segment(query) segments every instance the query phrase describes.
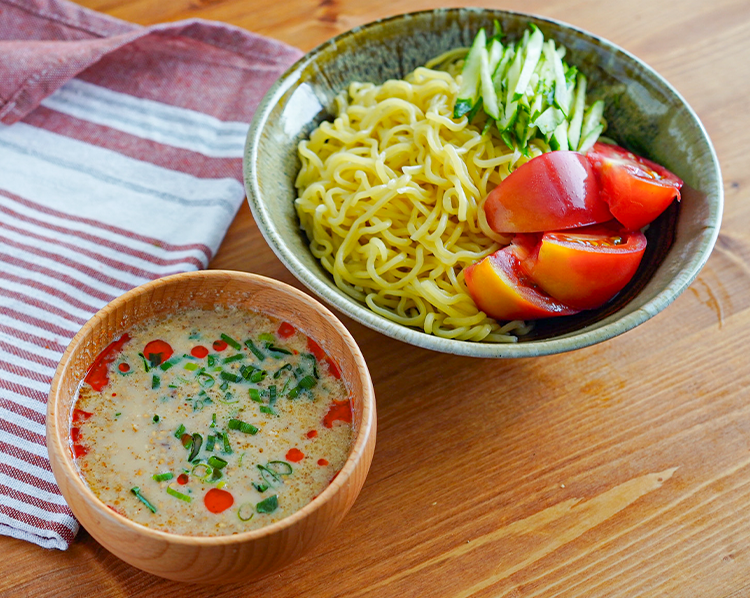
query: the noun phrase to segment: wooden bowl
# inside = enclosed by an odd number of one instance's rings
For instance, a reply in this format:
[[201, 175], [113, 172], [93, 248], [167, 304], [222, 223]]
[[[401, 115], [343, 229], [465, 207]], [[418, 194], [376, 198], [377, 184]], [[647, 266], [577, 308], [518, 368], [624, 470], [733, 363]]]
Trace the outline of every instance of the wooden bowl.
[[[246, 143], [244, 169], [248, 201], [259, 229], [275, 253], [293, 274], [312, 291], [347, 316], [390, 337], [431, 350], [484, 358], [528, 357], [569, 351], [601, 342], [634, 328], [664, 309], [689, 286], [707, 260], [718, 236], [723, 206], [723, 186], [717, 157], [706, 131], [689, 105], [667, 81], [635, 56], [601, 38], [559, 21], [510, 11], [473, 8], [442, 8], [384, 18], [343, 33], [314, 49], [292, 66], [267, 93], [256, 112]], [[591, 100], [603, 99], [606, 105], [607, 135], [640, 154], [662, 164], [685, 181], [682, 203], [673, 205], [649, 227], [647, 252], [633, 281], [615, 299], [599, 309], [582, 312], [578, 315], [539, 320], [533, 332], [514, 343], [471, 342], [439, 337], [388, 320], [342, 291], [311, 252], [293, 205], [297, 195], [294, 183], [300, 167], [297, 146], [321, 121], [333, 119], [336, 96], [353, 81], [380, 83], [392, 78], [401, 78], [425, 62], [452, 48], [469, 46], [480, 27], [492, 32], [496, 20], [510, 40], [517, 39], [530, 23], [567, 48], [566, 61], [588, 75]]]
[[[333, 314], [311, 297], [283, 283], [248, 273], [221, 271], [200, 271], [166, 277], [135, 288], [116, 299], [93, 316], [73, 339], [64, 354], [52, 381], [47, 414], [47, 442], [53, 473], [66, 501], [85, 529], [106, 549], [132, 565], [153, 574], [173, 580], [211, 584], [243, 581], [263, 576], [288, 564], [308, 551], [334, 530], [349, 510], [363, 486], [373, 455], [376, 433], [376, 408], [373, 386], [364, 358], [349, 332]], [[216, 305], [245, 307], [287, 321], [316, 340], [338, 364], [352, 396], [354, 436], [352, 450], [343, 468], [330, 485], [308, 505], [290, 516], [266, 527], [236, 535], [213, 537], [197, 537], [165, 533], [137, 524], [114, 512], [98, 499], [80, 477], [72, 458], [69, 442], [71, 413], [79, 384], [92, 361], [107, 344], [138, 323], [156, 316], [193, 308], [211, 308]]]

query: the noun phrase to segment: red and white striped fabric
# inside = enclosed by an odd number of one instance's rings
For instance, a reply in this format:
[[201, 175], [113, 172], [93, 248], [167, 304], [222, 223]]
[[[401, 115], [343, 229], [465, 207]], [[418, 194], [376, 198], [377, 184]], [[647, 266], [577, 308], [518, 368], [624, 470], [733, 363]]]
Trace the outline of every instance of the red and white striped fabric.
[[264, 92], [301, 53], [293, 48], [224, 24], [194, 21], [145, 28], [125, 23], [61, 0], [0, 0], [0, 532], [48, 547], [67, 549], [79, 527], [60, 494], [50, 470], [45, 443], [45, 410], [50, 381], [67, 343], [94, 312], [127, 289], [164, 275], [206, 267], [244, 197], [241, 158], [248, 124]]

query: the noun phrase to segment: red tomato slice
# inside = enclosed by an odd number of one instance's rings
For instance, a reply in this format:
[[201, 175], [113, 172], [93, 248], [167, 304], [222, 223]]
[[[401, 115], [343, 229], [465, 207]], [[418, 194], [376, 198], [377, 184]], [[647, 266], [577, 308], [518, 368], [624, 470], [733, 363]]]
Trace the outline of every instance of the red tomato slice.
[[522, 270], [519, 254], [524, 256], [526, 252], [511, 244], [465, 269], [465, 280], [470, 294], [479, 308], [489, 316], [499, 320], [526, 320], [573, 314], [578, 311], [559, 302], [538, 290]]
[[599, 184], [589, 161], [581, 153], [569, 151], [554, 151], [536, 157], [519, 167], [488, 195], [484, 207], [489, 226], [498, 233], [539, 232], [572, 228], [607, 221], [612, 217], [605, 201], [600, 197]]
[[626, 227], [630, 229], [639, 229], [651, 222], [665, 210], [674, 199], [680, 200], [680, 191], [683, 181], [663, 167], [647, 159], [638, 156], [616, 145], [597, 142], [587, 155], [600, 181], [602, 196], [607, 203], [613, 216]]
[[615, 221], [607, 223], [569, 230], [544, 233], [538, 245], [522, 263], [522, 267], [539, 288], [557, 300], [580, 310], [597, 308], [613, 298], [631, 280], [639, 265], [646, 247], [646, 237], [639, 231], [629, 231]]

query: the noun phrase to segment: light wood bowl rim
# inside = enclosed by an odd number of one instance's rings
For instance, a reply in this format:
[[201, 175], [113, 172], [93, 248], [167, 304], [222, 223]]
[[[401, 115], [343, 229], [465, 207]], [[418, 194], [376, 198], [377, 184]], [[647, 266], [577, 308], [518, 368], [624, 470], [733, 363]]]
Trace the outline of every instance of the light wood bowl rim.
[[[62, 472], [54, 473], [55, 477], [62, 475], [75, 486], [94, 511], [102, 517], [114, 521], [147, 538], [176, 545], [203, 547], [220, 547], [248, 543], [277, 534], [297, 524], [328, 503], [346, 484], [367, 452], [367, 446], [376, 430], [374, 387], [364, 358], [356, 342], [347, 329], [333, 313], [312, 297], [285, 283], [263, 276], [246, 272], [225, 270], [204, 270], [175, 274], [146, 283], [128, 291], [110, 302], [89, 319], [70, 342], [62, 357], [52, 380], [47, 409], [47, 443], [51, 453], [54, 448], [61, 456]], [[237, 534], [221, 536], [192, 536], [161, 531], [138, 524], [107, 507], [91, 490], [78, 474], [67, 446], [67, 429], [62, 435], [55, 416], [62, 381], [67, 373], [71, 356], [80, 349], [84, 338], [110, 313], [143, 295], [161, 287], [185, 281], [198, 281], [207, 279], [224, 280], [228, 279], [245, 280], [251, 287], [262, 286], [270, 287], [291, 295], [307, 308], [313, 309], [328, 319], [354, 357], [360, 377], [363, 390], [362, 405], [362, 422], [357, 430], [349, 456], [342, 469], [326, 489], [300, 510], [268, 526]]]

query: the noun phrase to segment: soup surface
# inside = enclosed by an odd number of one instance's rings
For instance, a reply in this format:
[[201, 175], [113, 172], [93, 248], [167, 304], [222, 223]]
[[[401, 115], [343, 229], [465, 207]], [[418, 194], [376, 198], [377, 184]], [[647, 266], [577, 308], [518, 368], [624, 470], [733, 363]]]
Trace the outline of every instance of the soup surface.
[[224, 535], [252, 530], [282, 519], [300, 509], [325, 489], [347, 460], [352, 440], [352, 405], [337, 366], [314, 341], [287, 323], [244, 310], [224, 308], [212, 311], [192, 310], [138, 326], [110, 344], [97, 358], [85, 375], [71, 418], [71, 449], [82, 477], [103, 503], [135, 522], [167, 532], [200, 536]]

